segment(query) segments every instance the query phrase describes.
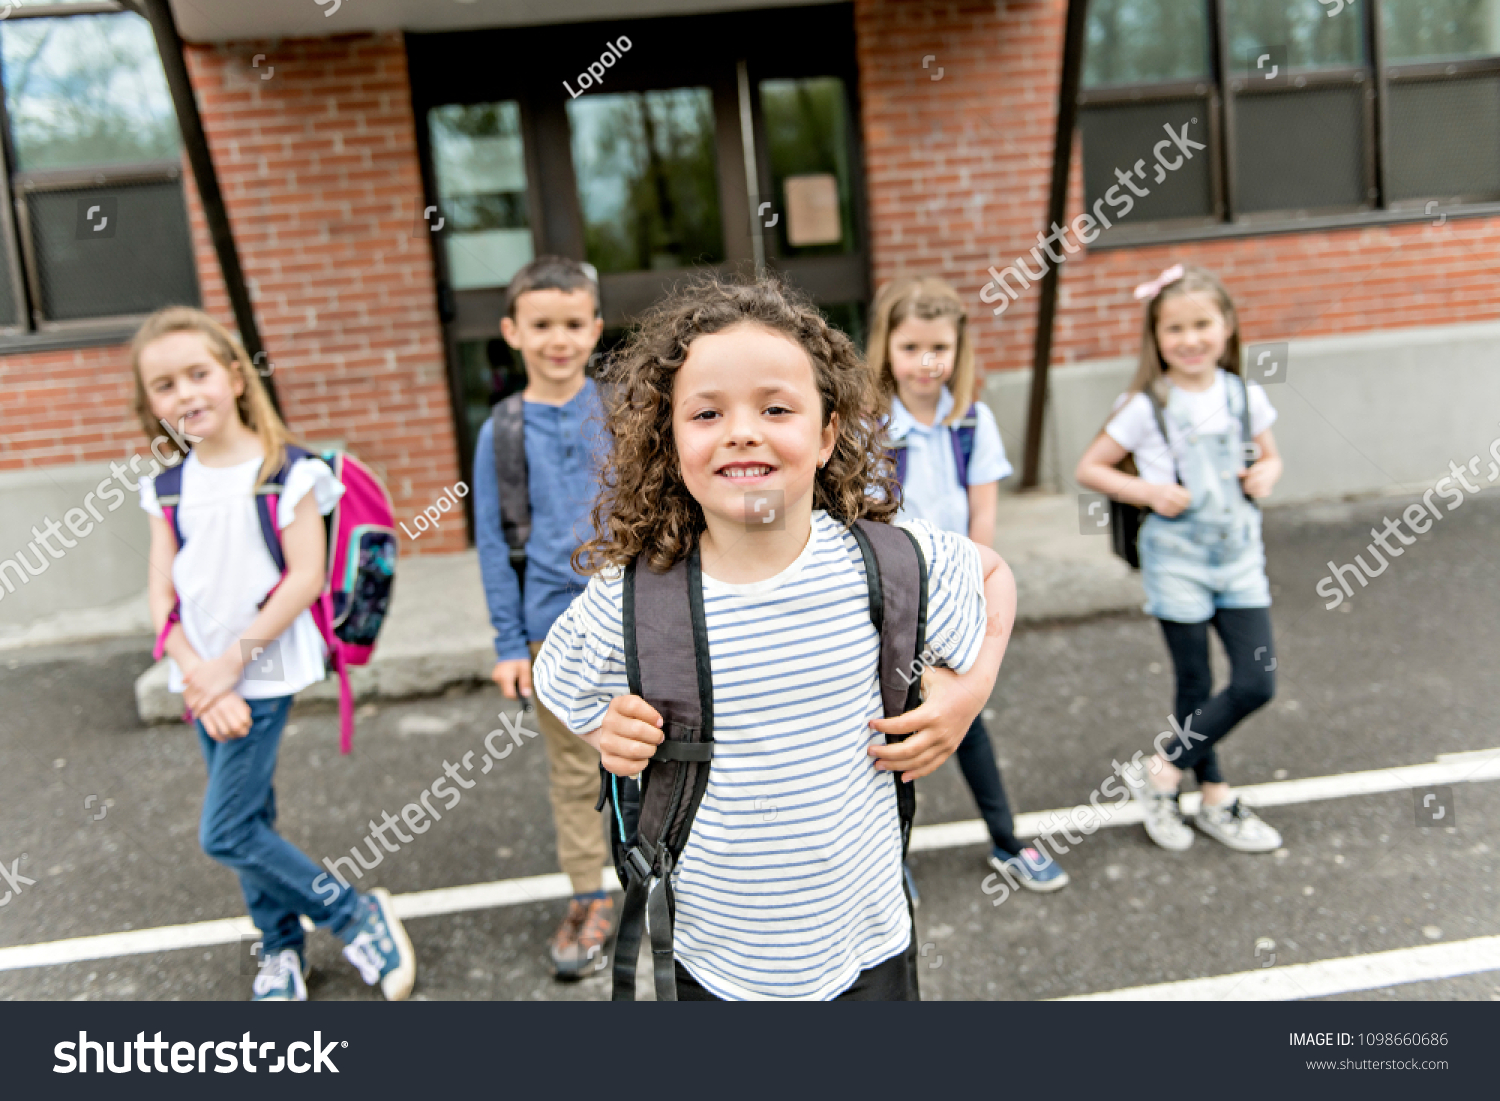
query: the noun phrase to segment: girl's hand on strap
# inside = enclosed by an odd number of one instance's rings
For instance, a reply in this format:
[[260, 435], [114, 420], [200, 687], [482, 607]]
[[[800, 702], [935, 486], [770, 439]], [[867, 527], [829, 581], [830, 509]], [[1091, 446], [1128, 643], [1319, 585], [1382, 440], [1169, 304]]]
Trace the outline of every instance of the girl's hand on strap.
[[201, 663], [189, 673], [184, 670], [184, 699], [190, 710], [196, 715], [202, 714], [238, 684], [243, 674], [243, 663], [237, 643], [216, 658]]
[[1149, 498], [1149, 507], [1158, 514], [1166, 518], [1174, 518], [1192, 504], [1191, 492], [1179, 484], [1155, 484], [1147, 483]]
[[230, 692], [221, 696], [202, 713], [195, 713], [212, 739], [220, 743], [244, 737], [250, 731], [251, 717], [248, 705], [238, 694]]
[[1239, 473], [1245, 493], [1252, 498], [1259, 499], [1269, 496], [1283, 472], [1283, 463], [1272, 432], [1269, 428], [1254, 438], [1258, 458], [1250, 467], [1241, 469]]
[[641, 697], [634, 695], [623, 695], [612, 700], [600, 727], [584, 735], [585, 739], [599, 750], [604, 768], [614, 776], [637, 776], [656, 752], [656, 746], [666, 739], [661, 729], [663, 721], [659, 713]]
[[986, 696], [970, 691], [964, 683], [964, 677], [945, 668], [929, 667], [923, 674], [925, 698], [920, 706], [897, 717], [869, 721], [871, 727], [888, 735], [910, 734], [905, 740], [887, 745], [873, 745], [868, 749], [877, 770], [900, 771], [903, 783], [934, 772], [959, 746], [974, 718], [983, 707]]
[[905, 782], [930, 774], [954, 752], [990, 697], [1009, 638], [1015, 615], [1015, 586], [1011, 571], [998, 554], [983, 544], [977, 546], [985, 596], [985, 631], [978, 653], [967, 673], [959, 674], [945, 668], [929, 666], [923, 673], [924, 701], [918, 707], [895, 718], [872, 720], [869, 726], [888, 735], [911, 734], [901, 743], [868, 747], [878, 770], [900, 771]]

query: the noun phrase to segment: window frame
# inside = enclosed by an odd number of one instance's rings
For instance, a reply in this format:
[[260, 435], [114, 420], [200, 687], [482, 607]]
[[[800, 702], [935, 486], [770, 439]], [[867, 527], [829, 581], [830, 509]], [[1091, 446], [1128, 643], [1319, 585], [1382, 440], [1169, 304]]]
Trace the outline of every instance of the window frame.
[[[1249, 90], [1246, 81], [1232, 70], [1225, 0], [1199, 0], [1205, 5], [1209, 32], [1209, 72], [1200, 78], [1081, 88], [1078, 97], [1079, 110], [1202, 96], [1207, 102], [1209, 155], [1215, 221], [1189, 217], [1103, 228], [1090, 249], [1134, 248], [1149, 245], [1302, 232], [1312, 230], [1431, 221], [1428, 198], [1391, 201], [1388, 164], [1390, 87], [1394, 84], [1461, 78], [1484, 73], [1500, 73], [1500, 56], [1395, 65], [1386, 65], [1381, 0], [1363, 0], [1361, 38], [1366, 60], [1362, 65], [1341, 65], [1289, 71], [1287, 81], [1270, 88]], [[1317, 87], [1346, 87], [1351, 83], [1363, 86], [1360, 136], [1364, 152], [1360, 168], [1368, 202], [1357, 209], [1300, 213], [1294, 210], [1244, 212], [1236, 202], [1236, 100], [1298, 93]], [[1470, 197], [1442, 209], [1449, 219], [1488, 217], [1500, 213], [1500, 201]]]
[[[185, 223], [192, 237], [181, 158], [21, 171], [15, 167], [18, 163], [12, 135], [9, 96], [0, 81], [0, 251], [12, 277], [18, 320], [15, 325], [0, 327], [0, 354], [121, 342], [130, 337], [149, 313], [115, 314], [98, 317], [58, 320], [44, 316], [40, 300], [40, 271], [28, 202], [29, 195], [89, 186], [104, 187], [114, 184], [176, 183], [182, 191]], [[114, 0], [91, 0], [79, 3], [58, 3], [15, 6], [5, 21], [97, 15], [140, 14]], [[189, 305], [201, 305], [201, 290], [196, 253], [190, 252], [190, 274], [198, 293]]]

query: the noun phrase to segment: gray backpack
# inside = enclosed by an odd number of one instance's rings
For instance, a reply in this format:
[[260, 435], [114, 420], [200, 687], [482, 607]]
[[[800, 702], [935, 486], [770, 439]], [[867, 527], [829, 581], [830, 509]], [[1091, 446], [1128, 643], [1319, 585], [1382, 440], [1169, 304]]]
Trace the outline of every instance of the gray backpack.
[[496, 404], [492, 414], [492, 439], [499, 500], [502, 532], [509, 548], [510, 561], [522, 592], [527, 561], [526, 547], [531, 531], [531, 512], [529, 500], [528, 471], [524, 439], [524, 394], [518, 391]]
[[[632, 562], [624, 572], [622, 624], [629, 691], [648, 701], [663, 718], [664, 740], [638, 780], [613, 776], [602, 769], [598, 808], [611, 804], [610, 836], [615, 867], [624, 891], [613, 947], [613, 1000], [635, 999], [636, 967], [644, 920], [648, 915], [657, 1001], [676, 1000], [673, 937], [675, 903], [671, 880], [706, 789], [714, 751], [713, 694], [699, 552], [696, 546], [686, 558], [660, 574]], [[908, 532], [888, 524], [859, 520], [850, 527], [865, 562], [871, 620], [880, 636], [879, 680], [885, 717], [900, 715], [921, 703], [920, 684], [927, 615], [927, 567], [915, 539]], [[894, 772], [904, 857], [915, 812], [915, 788]]]

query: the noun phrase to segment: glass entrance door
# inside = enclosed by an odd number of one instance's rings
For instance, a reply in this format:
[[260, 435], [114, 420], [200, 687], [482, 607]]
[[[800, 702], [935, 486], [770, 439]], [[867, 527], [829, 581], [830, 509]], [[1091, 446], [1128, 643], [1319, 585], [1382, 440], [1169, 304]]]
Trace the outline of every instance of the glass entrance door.
[[[599, 271], [606, 347], [622, 338], [632, 320], [695, 269], [776, 270], [812, 296], [831, 320], [862, 344], [869, 279], [851, 11], [841, 5], [774, 13], [754, 12], [407, 37], [426, 193], [412, 201], [417, 235], [432, 237], [448, 351], [448, 371], [465, 478], [472, 468], [474, 439], [493, 402], [524, 385], [524, 367], [498, 336], [506, 283], [531, 256], [552, 253], [588, 261]], [[631, 43], [593, 88], [578, 95], [575, 75], [623, 36]]]

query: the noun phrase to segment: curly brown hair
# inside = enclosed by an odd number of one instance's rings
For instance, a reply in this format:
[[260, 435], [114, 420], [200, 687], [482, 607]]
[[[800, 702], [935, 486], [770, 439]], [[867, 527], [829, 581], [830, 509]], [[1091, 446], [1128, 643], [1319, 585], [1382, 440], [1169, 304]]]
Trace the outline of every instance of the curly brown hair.
[[623, 347], [611, 356], [600, 375], [607, 427], [613, 444], [601, 474], [601, 490], [591, 513], [595, 534], [572, 555], [574, 568], [584, 573], [642, 558], [655, 570], [665, 570], [689, 554], [706, 528], [702, 508], [687, 490], [676, 450], [672, 418], [674, 381], [694, 339], [746, 323], [757, 324], [794, 342], [809, 356], [821, 402], [823, 426], [837, 412], [839, 428], [832, 455], [815, 477], [813, 506], [850, 524], [861, 517], [888, 523], [899, 509], [900, 487], [884, 440], [887, 403], [848, 336], [829, 325], [809, 299], [774, 275], [740, 277], [707, 272], [679, 287], [645, 313]]

